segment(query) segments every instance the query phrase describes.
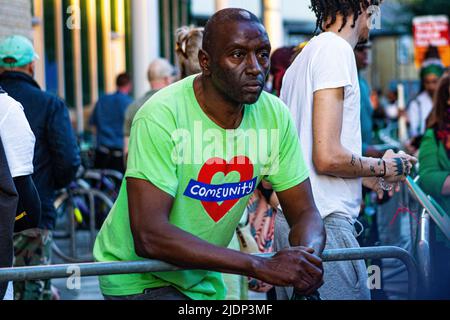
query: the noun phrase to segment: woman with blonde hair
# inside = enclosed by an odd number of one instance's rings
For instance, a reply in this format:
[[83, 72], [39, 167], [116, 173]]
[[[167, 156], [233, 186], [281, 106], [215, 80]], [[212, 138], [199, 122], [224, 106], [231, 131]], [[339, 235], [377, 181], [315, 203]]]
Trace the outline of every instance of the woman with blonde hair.
[[176, 30], [175, 36], [176, 44], [176, 49], [177, 61], [180, 72], [181, 80], [191, 75], [196, 74], [201, 72], [201, 70], [198, 59], [198, 52], [202, 47], [203, 35], [204, 29], [199, 27], [189, 26], [184, 26]]

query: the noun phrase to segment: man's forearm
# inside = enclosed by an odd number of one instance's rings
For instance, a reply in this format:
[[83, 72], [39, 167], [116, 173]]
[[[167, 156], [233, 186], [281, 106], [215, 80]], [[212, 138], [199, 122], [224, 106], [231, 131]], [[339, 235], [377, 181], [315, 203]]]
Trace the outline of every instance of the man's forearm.
[[137, 254], [143, 258], [161, 260], [179, 267], [187, 269], [194, 269], [209, 270], [219, 272], [230, 273], [256, 277], [256, 272], [263, 259], [258, 257], [214, 245], [203, 240], [172, 225], [169, 224], [156, 231], [149, 232], [147, 237], [138, 244], [135, 243]]
[[291, 230], [289, 235], [289, 239], [290, 245], [294, 247], [298, 246], [309, 247], [314, 249], [316, 255], [320, 256], [325, 248], [326, 238], [326, 234], [322, 218], [315, 208], [312, 208], [300, 216], [298, 220], [291, 226]]
[[350, 152], [350, 151], [343, 149], [345, 150], [337, 150], [329, 152], [329, 154], [320, 156], [322, 159], [315, 161], [317, 170], [322, 174], [330, 175], [338, 177], [347, 178], [370, 177], [381, 177], [385, 175], [386, 171], [385, 162], [380, 158], [364, 157]]
[[325, 247], [326, 235], [322, 218], [315, 204], [312, 191], [310, 180], [307, 179], [296, 187], [277, 193], [278, 198], [284, 214], [291, 230], [289, 234], [289, 242], [292, 247], [309, 247], [315, 250], [316, 255], [320, 255]]

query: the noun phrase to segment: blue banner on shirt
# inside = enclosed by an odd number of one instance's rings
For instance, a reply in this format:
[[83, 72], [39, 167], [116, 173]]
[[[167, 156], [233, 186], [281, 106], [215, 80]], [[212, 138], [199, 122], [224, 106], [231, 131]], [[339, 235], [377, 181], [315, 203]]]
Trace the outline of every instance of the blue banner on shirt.
[[257, 178], [254, 179], [237, 183], [231, 183], [227, 184], [217, 185], [206, 184], [192, 179], [189, 183], [184, 193], [185, 196], [198, 200], [205, 202], [219, 202], [238, 199], [251, 195], [256, 189]]

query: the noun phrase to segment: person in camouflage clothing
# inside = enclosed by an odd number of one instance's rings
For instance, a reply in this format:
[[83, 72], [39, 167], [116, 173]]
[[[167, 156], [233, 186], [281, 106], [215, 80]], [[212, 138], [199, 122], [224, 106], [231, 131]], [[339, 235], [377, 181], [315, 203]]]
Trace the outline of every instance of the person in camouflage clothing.
[[[37, 265], [49, 265], [51, 260], [51, 252], [52, 234], [48, 230], [34, 229], [30, 229], [17, 234], [14, 237], [14, 243], [15, 253], [14, 266], [19, 267]], [[15, 300], [52, 300], [52, 293], [50, 280], [37, 280], [35, 281], [14, 282], [14, 286]]]
[[[56, 223], [56, 212], [54, 205], [56, 191], [69, 185], [75, 178], [80, 162], [79, 150], [76, 138], [72, 128], [68, 109], [64, 101], [53, 95], [42, 90], [39, 85], [34, 79], [36, 54], [31, 41], [23, 36], [13, 35], [0, 42], [0, 67], [3, 71], [0, 75], [0, 86], [14, 99], [22, 105], [27, 119], [36, 139], [33, 161], [34, 172], [32, 177], [39, 195], [40, 201], [41, 215], [37, 230], [32, 229], [15, 235], [15, 266], [33, 266], [49, 263], [50, 259], [51, 233]], [[50, 282], [30, 281], [20, 284], [15, 284], [16, 299], [44, 299], [50, 296]]]

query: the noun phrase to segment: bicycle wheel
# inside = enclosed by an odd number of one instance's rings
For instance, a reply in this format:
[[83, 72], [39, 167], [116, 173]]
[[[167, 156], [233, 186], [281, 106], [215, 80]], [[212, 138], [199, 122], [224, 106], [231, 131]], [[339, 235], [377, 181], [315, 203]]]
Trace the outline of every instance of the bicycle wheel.
[[123, 174], [117, 171], [108, 169], [90, 169], [85, 171], [83, 175], [83, 180], [87, 181], [91, 186], [91, 187], [101, 191], [108, 195], [114, 202], [117, 197], [121, 187], [123, 179]]
[[65, 262], [77, 263], [82, 262], [88, 262], [93, 260], [92, 251], [97, 232], [96, 223], [96, 216], [100, 215], [99, 209], [102, 214], [111, 210], [113, 203], [106, 194], [96, 189], [77, 188], [64, 191], [55, 201], [55, 206], [57, 213], [57, 219], [52, 246], [53, 252], [61, 259]]

